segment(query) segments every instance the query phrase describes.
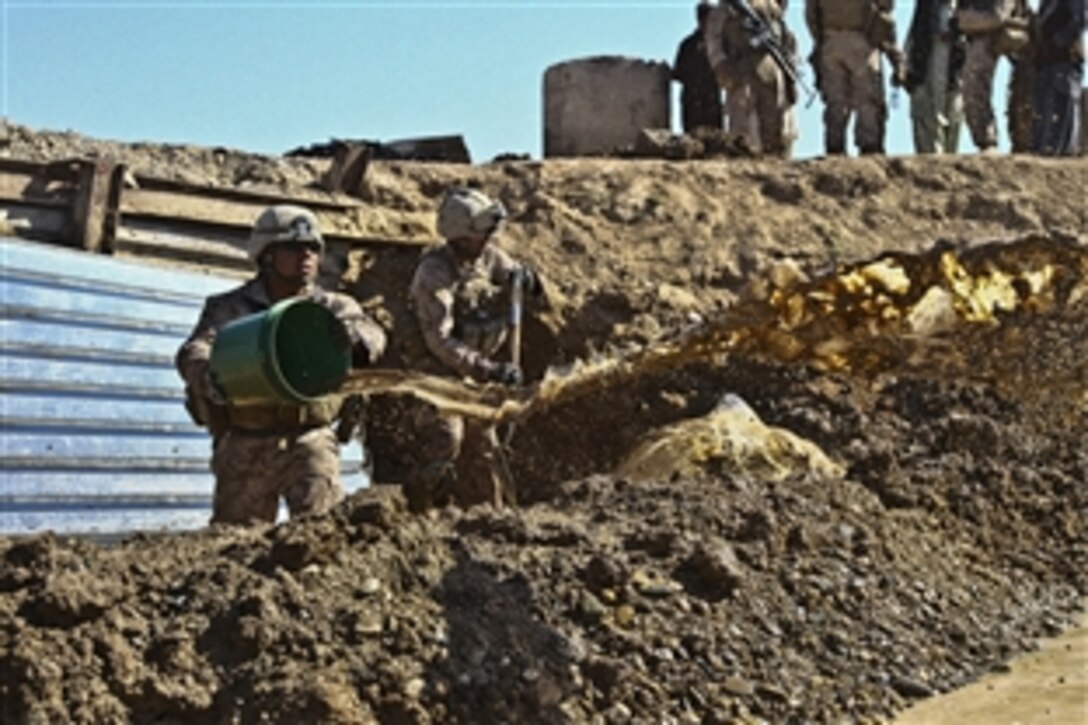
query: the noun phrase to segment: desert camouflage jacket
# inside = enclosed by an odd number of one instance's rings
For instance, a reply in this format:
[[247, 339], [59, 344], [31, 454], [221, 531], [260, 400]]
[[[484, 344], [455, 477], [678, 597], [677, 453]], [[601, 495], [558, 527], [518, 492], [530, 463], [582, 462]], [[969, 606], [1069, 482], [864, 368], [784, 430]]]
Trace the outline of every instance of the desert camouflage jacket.
[[419, 263], [410, 286], [411, 299], [427, 348], [447, 370], [481, 381], [487, 379], [497, 365], [493, 357], [502, 347], [507, 337], [509, 320], [511, 277], [521, 266], [503, 251], [489, 244], [476, 260], [460, 260], [452, 247], [447, 244], [428, 251]]
[[[738, 63], [765, 55], [765, 50], [751, 46], [751, 32], [738, 12], [723, 0], [716, 5], [708, 17], [705, 33], [705, 39], [708, 57], [712, 68], [717, 69], [722, 62]], [[763, 18], [781, 41], [784, 33], [782, 8], [778, 0], [747, 0], [752, 10]]]
[[[233, 420], [229, 404], [225, 406], [217, 404], [218, 396], [210, 390], [207, 372], [212, 349], [219, 329], [228, 323], [245, 316], [266, 310], [273, 305], [266, 292], [262, 279], [258, 276], [237, 288], [208, 298], [196, 326], [176, 355], [176, 366], [187, 387], [187, 404], [195, 420], [214, 429], [224, 426], [223, 420]], [[375, 362], [384, 351], [387, 339], [382, 328], [363, 312], [358, 303], [347, 295], [330, 292], [313, 285], [300, 296], [317, 302], [327, 307], [343, 322], [356, 349], [362, 348], [369, 362]], [[306, 406], [269, 406], [270, 410], [253, 410], [251, 406], [244, 411], [236, 411], [239, 419], [245, 417], [247, 428], [282, 427], [285, 421], [293, 420], [300, 424], [317, 424], [330, 422], [335, 417], [340, 401], [331, 399]]]

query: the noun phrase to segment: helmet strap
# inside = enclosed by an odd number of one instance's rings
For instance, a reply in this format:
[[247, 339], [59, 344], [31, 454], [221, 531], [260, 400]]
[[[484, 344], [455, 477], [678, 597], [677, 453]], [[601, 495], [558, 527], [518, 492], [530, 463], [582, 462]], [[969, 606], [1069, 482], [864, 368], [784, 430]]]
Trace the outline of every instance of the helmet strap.
[[482, 253], [484, 249], [490, 241], [490, 238], [485, 238], [482, 243], [476, 243], [472, 237], [459, 237], [448, 240], [450, 245], [459, 259], [465, 261], [471, 261], [477, 259]]

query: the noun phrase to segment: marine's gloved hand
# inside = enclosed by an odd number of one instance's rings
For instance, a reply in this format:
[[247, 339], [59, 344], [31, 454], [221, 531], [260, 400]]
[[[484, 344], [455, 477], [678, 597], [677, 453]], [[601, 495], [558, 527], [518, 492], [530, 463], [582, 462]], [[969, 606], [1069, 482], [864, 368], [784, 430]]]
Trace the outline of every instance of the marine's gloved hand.
[[890, 67], [890, 79], [891, 85], [895, 88], [906, 88], [908, 83], [909, 75], [907, 60], [903, 53], [897, 49], [888, 52]]
[[203, 390], [204, 396], [213, 404], [222, 406], [228, 404], [228, 397], [226, 392], [218, 381], [210, 366], [205, 369]]
[[495, 364], [489, 376], [490, 381], [512, 386], [517, 386], [522, 384], [523, 380], [523, 374], [520, 366], [507, 362]]
[[374, 356], [365, 341], [361, 341], [352, 346], [351, 351], [351, 366], [353, 369], [360, 370], [371, 366]]
[[909, 93], [913, 93], [922, 83], [925, 79], [920, 77], [918, 73], [911, 71], [907, 71], [903, 77], [901, 87]]

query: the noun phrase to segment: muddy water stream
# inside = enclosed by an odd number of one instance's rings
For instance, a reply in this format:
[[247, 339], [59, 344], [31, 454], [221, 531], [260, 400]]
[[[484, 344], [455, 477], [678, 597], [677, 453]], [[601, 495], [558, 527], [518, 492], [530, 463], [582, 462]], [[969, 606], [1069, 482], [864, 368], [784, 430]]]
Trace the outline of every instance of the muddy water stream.
[[1042, 642], [1039, 649], [1013, 661], [1008, 672], [988, 676], [960, 690], [923, 701], [905, 712], [894, 721], [895, 725], [934, 725], [946, 723], [960, 725], [1068, 725], [1088, 723], [1088, 613], [1082, 614], [1077, 626], [1063, 636]]

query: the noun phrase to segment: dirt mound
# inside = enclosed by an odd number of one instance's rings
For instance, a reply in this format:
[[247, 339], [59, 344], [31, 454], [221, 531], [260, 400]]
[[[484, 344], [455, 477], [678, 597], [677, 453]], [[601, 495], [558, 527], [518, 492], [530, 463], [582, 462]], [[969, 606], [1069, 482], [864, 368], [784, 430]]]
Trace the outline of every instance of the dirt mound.
[[672, 390], [707, 396], [727, 388], [747, 397], [764, 418], [805, 435], [845, 463], [846, 478], [795, 476], [773, 483], [718, 469], [699, 477], [645, 481], [600, 475], [563, 482], [549, 501], [519, 511], [441, 511], [429, 517], [408, 517], [396, 493], [361, 493], [330, 516], [264, 530], [221, 530], [171, 537], [140, 537], [109, 548], [45, 538], [0, 544], [4, 575], [0, 581], [0, 711], [5, 721], [258, 721], [431, 721], [586, 722], [599, 713], [612, 720], [728, 721], [753, 714], [776, 722], [886, 716], [909, 700], [959, 685], [1062, 626], [1086, 590], [1083, 517], [1088, 459], [1080, 432], [1042, 427], [1019, 406], [983, 386], [891, 378], [878, 387], [806, 369], [740, 363], [688, 373], [672, 380]]
[[[1018, 159], [948, 158], [699, 163], [642, 161], [509, 162], [480, 167], [383, 163], [370, 170], [370, 211], [358, 220], [377, 236], [429, 230], [437, 200], [449, 183], [474, 183], [505, 200], [512, 217], [501, 243], [533, 262], [554, 286], [550, 317], [528, 341], [527, 355], [557, 363], [608, 364], [618, 350], [631, 362], [626, 377], [593, 376], [519, 422], [512, 457], [528, 506], [409, 516], [396, 489], [382, 486], [357, 495], [328, 516], [258, 529], [221, 528], [175, 536], [142, 535], [111, 546], [49, 537], [0, 540], [0, 720], [7, 722], [692, 722], [861, 720], [888, 716], [911, 700], [961, 685], [1063, 627], [1088, 591], [1085, 539], [1088, 336], [1083, 192], [1088, 163]], [[709, 455], [665, 475], [618, 475], [615, 467], [660, 427], [712, 414], [727, 393], [835, 464], [774, 477], [754, 475], [729, 456]], [[400, 299], [411, 258], [370, 251], [353, 290], [394, 326], [395, 357], [412, 355], [411, 320]], [[236, 183], [238, 174], [199, 149], [180, 151], [106, 144], [99, 153], [124, 153], [141, 171]], [[8, 153], [28, 149], [85, 153], [91, 141], [13, 128]], [[281, 163], [301, 174], [281, 182], [298, 189], [321, 172], [319, 163], [255, 158], [259, 176]], [[931, 281], [903, 292], [888, 251], [907, 277]], [[770, 289], [751, 284], [754, 270], [769, 270]], [[978, 323], [945, 329], [950, 316]], [[919, 346], [921, 328], [940, 344]], [[740, 328], [760, 331], [735, 342]]]

